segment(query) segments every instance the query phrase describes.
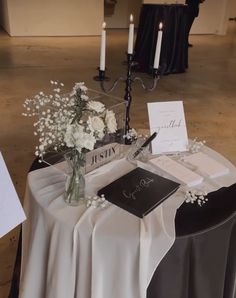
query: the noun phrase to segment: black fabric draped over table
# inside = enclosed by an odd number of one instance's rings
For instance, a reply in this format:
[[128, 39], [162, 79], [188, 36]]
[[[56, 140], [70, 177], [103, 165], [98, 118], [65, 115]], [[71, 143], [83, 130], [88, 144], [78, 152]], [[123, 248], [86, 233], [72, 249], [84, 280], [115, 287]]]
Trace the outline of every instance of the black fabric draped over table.
[[199, 207], [194, 204], [182, 204], [177, 212], [175, 221], [176, 229], [176, 239], [170, 250], [161, 262], [155, 272], [147, 291], [147, 298], [236, 298], [236, 193], [236, 183], [231, 186], [222, 188], [208, 195], [208, 202], [203, 207]]
[[[229, 187], [224, 187], [212, 193], [208, 194], [208, 203], [203, 207], [199, 207], [194, 204], [188, 204], [184, 203], [177, 211], [175, 223], [176, 227], [176, 239], [170, 250], [163, 259], [156, 270], [151, 281], [147, 291], [147, 298], [236, 298], [236, 183]], [[11, 289], [9, 298], [18, 298], [21, 260], [21, 238], [20, 236]], [[39, 163], [36, 159], [29, 170], [31, 171], [48, 166], [44, 163]]]
[[142, 72], [151, 73], [152, 71], [155, 53], [157, 36], [160, 22], [163, 22], [163, 33], [161, 53], [160, 60], [161, 72], [165, 74], [176, 73], [180, 73], [184, 72], [188, 66], [188, 45], [186, 33], [186, 15], [187, 9], [186, 5], [180, 4], [144, 4], [142, 7], [139, 22], [135, 46], [135, 60], [138, 64], [137, 70]]

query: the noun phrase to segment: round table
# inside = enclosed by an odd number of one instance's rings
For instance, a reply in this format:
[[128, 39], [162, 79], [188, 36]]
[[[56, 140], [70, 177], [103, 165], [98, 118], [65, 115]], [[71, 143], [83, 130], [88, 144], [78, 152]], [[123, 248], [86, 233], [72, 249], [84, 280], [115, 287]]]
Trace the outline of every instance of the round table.
[[[60, 171], [50, 168], [41, 169], [43, 164], [34, 163], [28, 178], [25, 206], [28, 219], [23, 229], [23, 243], [22, 266], [20, 297], [25, 298], [34, 296], [35, 298], [62, 297], [104, 298], [108, 297], [167, 298], [199, 298], [235, 298], [235, 278], [236, 266], [235, 262], [236, 234], [235, 214], [236, 206], [236, 169], [231, 163], [211, 149], [204, 147], [203, 151], [230, 168], [230, 174], [213, 180], [206, 179], [204, 186], [211, 190], [208, 203], [201, 207], [194, 204], [183, 204], [183, 193], [177, 192], [142, 220], [115, 206], [109, 205], [108, 209], [103, 210], [81, 207], [67, 207], [60, 196], [64, 193], [64, 182], [65, 178]], [[134, 167], [123, 161], [115, 161], [115, 165], [110, 164], [97, 170], [90, 175], [90, 193], [95, 191], [120, 175], [122, 168], [126, 172]], [[18, 297], [13, 285], [10, 297]]]

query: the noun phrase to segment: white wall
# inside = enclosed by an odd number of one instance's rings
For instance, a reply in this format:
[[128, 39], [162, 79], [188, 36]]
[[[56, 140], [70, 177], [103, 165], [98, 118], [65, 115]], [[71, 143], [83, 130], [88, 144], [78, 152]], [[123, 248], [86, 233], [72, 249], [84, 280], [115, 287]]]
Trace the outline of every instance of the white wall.
[[107, 28], [128, 28], [129, 23], [129, 19], [131, 12], [134, 16], [134, 23], [136, 27], [138, 25], [140, 9], [142, 4], [142, 0], [118, 0], [116, 5], [115, 6], [114, 14], [108, 17], [104, 17], [107, 24]]
[[[194, 23], [192, 27], [191, 34], [226, 34], [229, 5], [229, 2], [234, 0], [207, 0], [200, 5], [200, 10], [199, 17], [195, 19]], [[163, 1], [159, 0], [143, 0], [143, 3], [176, 3], [176, 1], [168, 0]], [[183, 0], [179, 0], [178, 3], [186, 3]]]
[[[1, 17], [2, 25], [9, 34], [13, 36], [42, 36], [99, 35], [104, 12], [103, 8], [104, 0], [26, 0], [0, 0]], [[228, 20], [229, 16], [233, 17], [236, 16], [236, 0], [206, 0], [200, 7], [200, 16], [195, 21], [191, 33], [196, 34], [225, 34], [227, 30]], [[129, 15], [133, 12], [135, 19], [135, 25], [138, 25], [139, 12], [142, 0], [118, 0], [116, 6], [114, 16], [105, 18], [108, 28], [127, 28], [129, 23]], [[176, 3], [176, 1], [170, 0], [143, 0], [144, 3]], [[178, 0], [178, 3], [184, 3], [186, 0]], [[232, 9], [235, 12], [232, 14]]]
[[0, 3], [0, 23], [3, 28], [4, 28], [9, 34], [10, 30], [9, 15], [8, 4], [7, 0], [1, 0]]
[[105, 17], [105, 21], [107, 24], [107, 28], [127, 28], [128, 24], [129, 17], [128, 8], [128, 1], [126, 0], [118, 0], [114, 8], [114, 14], [110, 15], [112, 16]]
[[100, 34], [102, 21], [103, 21], [103, 0], [56, 0], [7, 0], [8, 5], [10, 28], [10, 36], [43, 36], [72, 35], [95, 35]]
[[230, 0], [229, 5], [229, 11], [228, 16], [231, 17], [236, 17], [236, 0]]
[[226, 34], [227, 19], [226, 17], [227, 13], [229, 0], [206, 0], [205, 2], [200, 5], [200, 8], [199, 17], [195, 19], [191, 32], [193, 34], [210, 34], [208, 33], [215, 34]]
[[134, 23], [136, 27], [138, 26], [140, 13], [143, 2], [142, 4], [142, 0], [128, 0], [128, 10], [132, 12], [134, 16]]

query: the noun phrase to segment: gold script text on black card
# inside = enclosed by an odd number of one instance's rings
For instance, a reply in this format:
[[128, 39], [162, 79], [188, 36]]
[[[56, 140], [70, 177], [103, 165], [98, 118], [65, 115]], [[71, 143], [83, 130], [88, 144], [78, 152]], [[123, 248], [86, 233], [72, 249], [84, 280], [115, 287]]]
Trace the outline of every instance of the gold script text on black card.
[[141, 168], [136, 168], [127, 174], [116, 180], [110, 184], [98, 191], [98, 195], [104, 194], [106, 199], [112, 203], [141, 218], [145, 216], [166, 199], [171, 195], [179, 188], [180, 184], [168, 179], [162, 177], [156, 174], [150, 172]]

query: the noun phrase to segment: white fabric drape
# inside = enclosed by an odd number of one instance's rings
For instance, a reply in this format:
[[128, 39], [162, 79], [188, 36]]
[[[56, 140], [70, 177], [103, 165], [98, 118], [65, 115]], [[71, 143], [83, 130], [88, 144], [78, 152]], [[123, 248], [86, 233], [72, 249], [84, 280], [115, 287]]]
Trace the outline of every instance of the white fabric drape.
[[[174, 220], [177, 208], [183, 203], [183, 192], [178, 191], [162, 204], [142, 219], [132, 215], [122, 209], [110, 204], [103, 209], [83, 206], [69, 207], [64, 203], [63, 198], [65, 183], [65, 175], [53, 167], [48, 167], [29, 173], [27, 183], [25, 199], [25, 210], [28, 220], [23, 224], [22, 263], [20, 290], [20, 298], [126, 298], [145, 298], [148, 285], [157, 266], [175, 241], [175, 231]], [[104, 186], [133, 169], [132, 165], [124, 160], [116, 160], [86, 175], [87, 194], [94, 194]], [[206, 148], [206, 152], [229, 167], [231, 171], [229, 175], [215, 179], [214, 183], [207, 181], [201, 186], [209, 190], [214, 190], [222, 186], [228, 186], [236, 181], [235, 168], [221, 156]], [[62, 163], [58, 166], [62, 169], [66, 165]]]

